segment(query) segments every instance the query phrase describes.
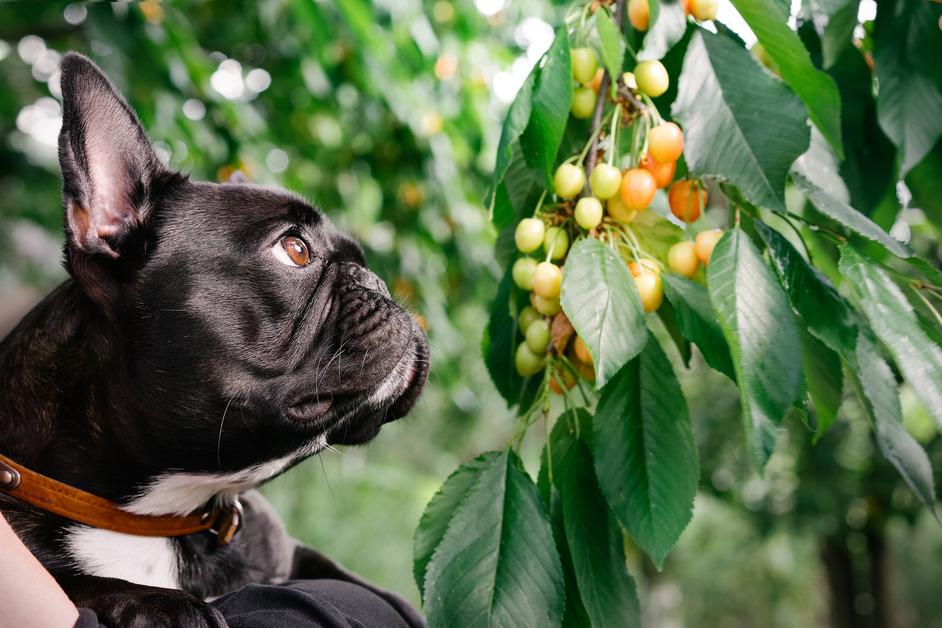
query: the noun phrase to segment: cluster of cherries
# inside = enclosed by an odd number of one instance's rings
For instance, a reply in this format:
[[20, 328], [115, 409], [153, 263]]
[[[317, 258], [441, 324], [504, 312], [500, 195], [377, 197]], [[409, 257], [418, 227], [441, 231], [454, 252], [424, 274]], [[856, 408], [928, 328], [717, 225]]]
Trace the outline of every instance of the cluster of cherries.
[[[683, 153], [684, 135], [676, 123], [663, 121], [655, 113], [653, 125], [648, 128], [643, 155], [632, 167], [622, 170], [611, 163], [600, 161], [591, 168], [587, 183], [586, 171], [581, 158], [568, 160], [558, 167], [553, 178], [553, 191], [558, 202], [545, 208], [541, 204], [534, 217], [521, 220], [515, 230], [515, 245], [522, 255], [512, 266], [512, 279], [520, 289], [530, 292], [530, 304], [518, 314], [518, 326], [524, 338], [515, 351], [515, 368], [522, 377], [531, 376], [543, 370], [551, 347], [560, 358], [549, 384], [557, 393], [574, 385], [576, 375], [593, 381], [592, 358], [583, 341], [572, 336], [571, 327], [561, 312], [560, 297], [564, 262], [573, 237], [585, 236], [606, 239], [616, 232], [630, 230], [629, 224], [652, 203], [658, 189], [668, 188], [668, 202], [673, 215], [686, 223], [697, 221], [707, 204], [707, 192], [699, 181], [686, 179], [673, 182], [677, 162]], [[590, 47], [572, 49], [573, 78], [580, 86], [575, 89], [572, 112], [575, 117], [590, 117], [595, 108], [602, 73], [595, 53]], [[675, 243], [668, 251], [666, 266], [673, 272], [689, 278], [696, 274], [701, 264], [706, 265], [722, 233], [718, 228], [699, 232], [695, 239]], [[661, 274], [664, 264], [635, 247], [627, 263], [645, 312], [656, 311], [663, 301]], [[639, 62], [634, 71], [623, 74], [618, 88], [632, 90], [653, 108], [650, 98], [659, 96], [667, 90], [669, 79], [665, 68], [658, 60]], [[539, 259], [530, 255], [539, 252]]]
[[[696, 19], [700, 21], [713, 20], [717, 16], [718, 0], [681, 0], [681, 5], [686, 15], [691, 15]], [[628, 11], [629, 21], [636, 30], [643, 32], [648, 30], [650, 18], [650, 9], [648, 0], [628, 0]]]

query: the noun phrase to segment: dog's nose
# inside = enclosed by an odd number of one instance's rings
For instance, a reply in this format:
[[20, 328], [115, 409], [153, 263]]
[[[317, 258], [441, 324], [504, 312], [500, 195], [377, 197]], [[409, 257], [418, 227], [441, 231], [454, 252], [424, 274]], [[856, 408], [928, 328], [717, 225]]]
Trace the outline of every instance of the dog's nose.
[[368, 290], [378, 292], [387, 298], [391, 298], [390, 294], [386, 285], [379, 277], [359, 264], [350, 262], [344, 262], [340, 264], [342, 275], [347, 279]]

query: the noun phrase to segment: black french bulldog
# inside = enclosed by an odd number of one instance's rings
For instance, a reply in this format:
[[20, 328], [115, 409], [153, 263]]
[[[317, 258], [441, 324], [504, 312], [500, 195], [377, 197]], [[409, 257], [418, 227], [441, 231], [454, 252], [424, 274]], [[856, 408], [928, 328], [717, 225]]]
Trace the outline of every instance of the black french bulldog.
[[136, 514], [181, 515], [241, 496], [245, 522], [230, 544], [218, 548], [211, 532], [171, 538], [126, 535], [85, 526], [29, 506], [0, 491], [0, 509], [19, 535], [79, 606], [92, 608], [106, 624], [125, 625], [222, 626], [225, 620], [204, 601], [251, 583], [275, 583], [289, 579], [336, 578], [360, 583], [383, 596], [415, 626], [423, 619], [399, 596], [373, 588], [320, 554], [289, 538], [276, 515], [254, 488], [331, 444], [361, 444], [373, 438], [384, 424], [409, 412], [426, 381], [429, 354], [425, 336], [412, 317], [392, 300], [383, 282], [365, 267], [361, 249], [306, 201], [282, 189], [239, 183], [198, 183], [161, 165], [136, 116], [98, 68], [85, 57], [70, 52], [60, 67], [65, 114], [59, 141], [65, 208], [65, 263], [72, 276], [25, 317], [0, 346], [0, 452], [25, 467], [114, 502]]

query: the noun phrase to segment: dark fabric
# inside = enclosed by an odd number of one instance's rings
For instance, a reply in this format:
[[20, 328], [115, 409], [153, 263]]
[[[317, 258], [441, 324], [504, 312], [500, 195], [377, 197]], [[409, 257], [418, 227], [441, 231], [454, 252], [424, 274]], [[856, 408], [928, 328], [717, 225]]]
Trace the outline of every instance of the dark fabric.
[[402, 617], [384, 600], [364, 587], [340, 580], [319, 579], [293, 581], [280, 585], [250, 585], [220, 598], [213, 603], [224, 615], [231, 628], [280, 628], [288, 626], [327, 628], [409, 628]]
[[[212, 604], [222, 612], [231, 628], [408, 628], [407, 623], [386, 601], [364, 587], [340, 580], [319, 579], [293, 581], [280, 585], [265, 585], [253, 584], [215, 600]], [[106, 628], [99, 623], [94, 613], [87, 609], [80, 609], [80, 617], [74, 628]]]
[[79, 617], [74, 627], [75, 628], [104, 628], [98, 621], [96, 614], [91, 610], [82, 608], [84, 609], [79, 609]]

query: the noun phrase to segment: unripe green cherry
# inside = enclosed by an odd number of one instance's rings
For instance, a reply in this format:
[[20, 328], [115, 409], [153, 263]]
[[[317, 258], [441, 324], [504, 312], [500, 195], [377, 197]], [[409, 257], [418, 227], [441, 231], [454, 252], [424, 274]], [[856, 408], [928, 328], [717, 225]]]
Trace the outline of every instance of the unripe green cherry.
[[514, 236], [516, 245], [519, 251], [525, 253], [529, 253], [538, 249], [544, 240], [545, 234], [545, 228], [542, 220], [535, 218], [525, 218], [518, 223]]
[[587, 47], [573, 48], [570, 54], [572, 62], [572, 70], [573, 78], [579, 83], [588, 83], [594, 78], [598, 65], [598, 59], [594, 50]]
[[522, 334], [525, 334], [530, 325], [535, 321], [540, 319], [540, 314], [531, 306], [525, 306], [520, 312], [518, 316], [518, 326]]
[[535, 259], [528, 257], [522, 257], [515, 262], [512, 269], [512, 275], [514, 282], [520, 289], [528, 291], [532, 290], [532, 285], [533, 275], [538, 263]]
[[635, 68], [634, 72], [639, 90], [651, 97], [657, 97], [665, 93], [669, 85], [669, 77], [666, 69], [660, 61], [654, 60], [647, 60], [639, 63]]
[[546, 353], [551, 339], [549, 323], [543, 319], [539, 319], [531, 324], [528, 328], [525, 335], [526, 343], [532, 352], [537, 355], [542, 355]]
[[581, 167], [571, 164], [563, 164], [559, 166], [554, 175], [554, 192], [561, 198], [568, 199], [573, 198], [581, 192], [585, 185], [585, 173]]
[[563, 259], [568, 251], [570, 240], [568, 233], [565, 229], [558, 227], [551, 227], [546, 229], [543, 246], [545, 251], [550, 255], [550, 259], [555, 261]]
[[562, 310], [559, 298], [545, 298], [537, 294], [533, 294], [533, 304], [537, 311], [544, 316], [554, 316]]
[[578, 119], [587, 119], [592, 117], [597, 101], [598, 96], [596, 92], [588, 87], [579, 87], [574, 90], [571, 107], [571, 112], [574, 117]]
[[593, 196], [602, 200], [606, 200], [616, 195], [619, 191], [622, 177], [619, 169], [611, 165], [605, 163], [601, 163], [596, 165], [591, 174], [590, 179], [590, 186]]
[[[542, 262], [538, 264], [533, 276], [533, 292], [540, 297], [547, 299], [558, 299], [560, 294], [562, 277], [562, 271], [558, 266], [550, 262]], [[538, 306], [537, 310], [543, 313]]]
[[575, 210], [575, 218], [580, 227], [587, 230], [591, 230], [598, 226], [602, 219], [603, 213], [603, 208], [601, 203], [596, 197], [583, 197], [577, 202]]
[[535, 354], [531, 351], [526, 342], [521, 342], [517, 349], [514, 357], [515, 367], [517, 371], [521, 376], [526, 377], [533, 375], [542, 370], [544, 363], [544, 356]]

